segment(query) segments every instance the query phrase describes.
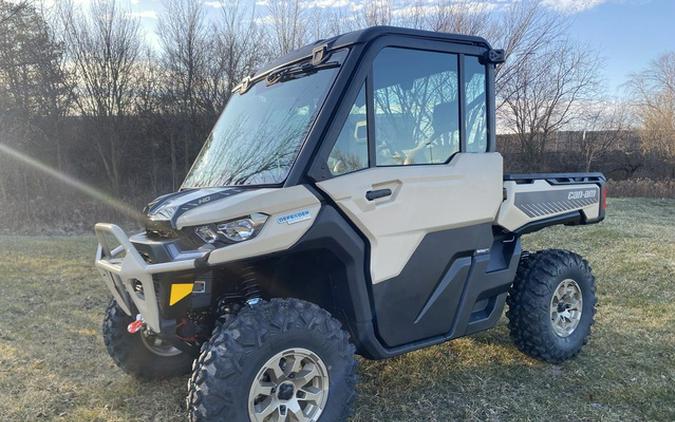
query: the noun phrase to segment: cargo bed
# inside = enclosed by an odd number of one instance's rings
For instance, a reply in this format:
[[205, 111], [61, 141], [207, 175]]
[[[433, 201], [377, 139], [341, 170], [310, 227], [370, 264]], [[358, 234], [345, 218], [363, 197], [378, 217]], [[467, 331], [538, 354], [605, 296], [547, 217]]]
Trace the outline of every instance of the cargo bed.
[[501, 205], [496, 224], [510, 232], [521, 234], [532, 232], [548, 226], [559, 224], [575, 225], [596, 223], [603, 220], [606, 206], [606, 178], [600, 173], [528, 173], [524, 174], [506, 174], [503, 179], [504, 195], [504, 201]]

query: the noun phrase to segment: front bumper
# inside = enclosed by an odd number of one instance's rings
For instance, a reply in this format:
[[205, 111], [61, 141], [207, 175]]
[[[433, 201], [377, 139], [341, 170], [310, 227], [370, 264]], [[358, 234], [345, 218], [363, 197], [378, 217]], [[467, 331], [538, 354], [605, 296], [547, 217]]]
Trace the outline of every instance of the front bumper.
[[207, 255], [207, 251], [181, 255], [171, 262], [150, 264], [145, 261], [133, 245], [124, 231], [114, 224], [98, 223], [95, 227], [95, 231], [98, 242], [95, 264], [103, 277], [106, 284], [120, 308], [129, 315], [133, 316], [132, 310], [134, 306], [142, 316], [149, 328], [156, 333], [161, 333], [159, 305], [153, 275], [163, 273], [191, 270], [196, 268], [197, 260], [202, 259]]

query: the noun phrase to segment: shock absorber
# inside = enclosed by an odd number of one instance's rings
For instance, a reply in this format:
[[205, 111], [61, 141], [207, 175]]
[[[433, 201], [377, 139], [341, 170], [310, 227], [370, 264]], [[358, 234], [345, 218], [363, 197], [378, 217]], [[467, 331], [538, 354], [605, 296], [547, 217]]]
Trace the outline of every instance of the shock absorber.
[[256, 274], [252, 266], [248, 265], [239, 269], [239, 282], [237, 290], [226, 293], [219, 298], [215, 314], [218, 323], [227, 325], [239, 311], [243, 305], [253, 306], [261, 301], [261, 291], [256, 280]]
[[252, 266], [248, 265], [243, 267], [241, 271], [241, 278], [240, 283], [241, 289], [241, 293], [243, 297], [247, 304], [251, 306], [257, 303], [261, 300], [261, 291], [258, 285], [256, 278], [256, 274]]

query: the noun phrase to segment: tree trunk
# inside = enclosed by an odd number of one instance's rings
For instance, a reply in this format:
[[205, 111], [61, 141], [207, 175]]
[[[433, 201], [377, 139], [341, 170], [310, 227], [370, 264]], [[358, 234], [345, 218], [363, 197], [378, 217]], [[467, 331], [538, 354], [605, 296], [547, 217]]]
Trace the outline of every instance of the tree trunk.
[[170, 145], [171, 165], [171, 169], [172, 191], [176, 191], [176, 182], [177, 174], [176, 176], [177, 169], [176, 150], [174, 134], [170, 134]]
[[9, 182], [8, 166], [7, 164], [3, 164], [0, 168], [3, 168], [4, 170], [2, 173], [2, 177], [0, 177], [0, 196], [2, 199], [2, 203], [4, 204], [8, 204], [9, 200], [7, 191], [6, 182]]
[[184, 163], [183, 176], [187, 175], [190, 165], [189, 141], [189, 137], [185, 136], [183, 140], [184, 152]]

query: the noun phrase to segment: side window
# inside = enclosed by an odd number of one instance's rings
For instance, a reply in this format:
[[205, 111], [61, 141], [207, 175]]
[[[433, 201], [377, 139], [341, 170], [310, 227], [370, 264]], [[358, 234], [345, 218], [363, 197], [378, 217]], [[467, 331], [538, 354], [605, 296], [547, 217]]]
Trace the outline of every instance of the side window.
[[403, 165], [444, 163], [455, 153], [460, 151], [458, 93], [458, 56], [454, 54], [394, 48], [384, 48], [375, 59], [373, 66], [375, 143], [376, 147], [376, 165]]
[[466, 130], [467, 152], [485, 152], [487, 148], [487, 129], [486, 122], [487, 118], [486, 107], [486, 69], [484, 65], [480, 64], [478, 57], [472, 56], [464, 56], [464, 73], [466, 105]]
[[362, 86], [359, 93], [341, 130], [337, 140], [328, 158], [328, 168], [332, 175], [338, 175], [362, 169], [368, 167], [367, 121], [365, 91], [365, 86]]

